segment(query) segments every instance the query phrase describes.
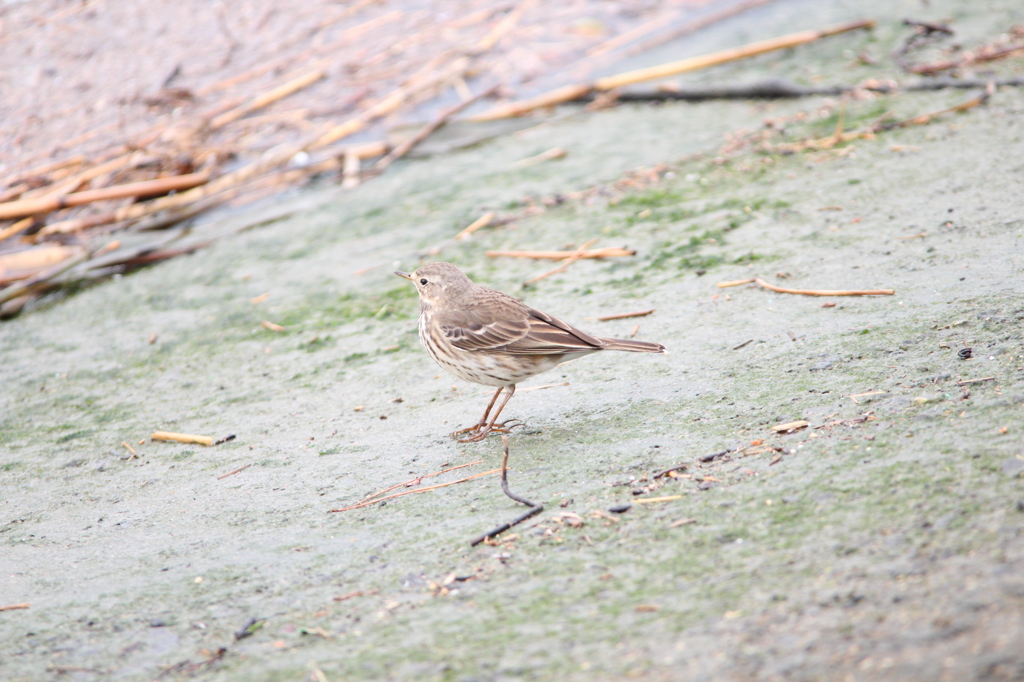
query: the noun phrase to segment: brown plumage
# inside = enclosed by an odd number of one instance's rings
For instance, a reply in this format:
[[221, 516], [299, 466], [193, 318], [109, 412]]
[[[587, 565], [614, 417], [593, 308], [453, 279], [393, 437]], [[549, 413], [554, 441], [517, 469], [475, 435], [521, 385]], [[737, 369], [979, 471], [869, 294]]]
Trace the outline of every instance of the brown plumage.
[[[660, 344], [642, 341], [594, 337], [505, 294], [476, 284], [451, 263], [438, 262], [424, 265], [413, 273], [395, 272], [415, 284], [420, 295], [419, 336], [428, 353], [444, 369], [463, 380], [498, 387], [483, 416], [476, 425], [453, 434], [471, 433], [463, 442], [480, 441], [492, 432], [506, 433], [505, 424], [496, 425], [497, 418], [515, 391], [516, 383], [570, 360], [603, 350], [664, 353], [666, 348]], [[489, 423], [488, 416], [503, 389], [507, 394]]]

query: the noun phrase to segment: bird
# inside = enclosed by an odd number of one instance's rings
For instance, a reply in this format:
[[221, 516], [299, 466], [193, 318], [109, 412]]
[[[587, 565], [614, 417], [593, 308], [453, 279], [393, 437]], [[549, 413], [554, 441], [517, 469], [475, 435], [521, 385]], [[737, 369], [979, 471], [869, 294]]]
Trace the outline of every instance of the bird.
[[[550, 315], [530, 307], [512, 296], [474, 283], [455, 265], [445, 262], [426, 263], [412, 273], [394, 272], [399, 276], [409, 280], [416, 286], [421, 304], [418, 320], [419, 339], [429, 355], [445, 370], [462, 380], [497, 388], [479, 423], [450, 434], [460, 442], [480, 442], [492, 433], [509, 433], [511, 420], [498, 424], [497, 420], [521, 381], [551, 369], [564, 362], [600, 351], [612, 350], [633, 352], [666, 353], [665, 345], [645, 341], [597, 337], [580, 330]], [[506, 395], [488, 422], [488, 416], [503, 391]]]

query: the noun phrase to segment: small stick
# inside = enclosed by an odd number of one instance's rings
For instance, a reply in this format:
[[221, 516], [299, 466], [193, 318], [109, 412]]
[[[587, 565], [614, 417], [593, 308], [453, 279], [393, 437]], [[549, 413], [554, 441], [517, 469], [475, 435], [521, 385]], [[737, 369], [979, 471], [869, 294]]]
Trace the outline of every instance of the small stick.
[[480, 473], [450, 482], [441, 484], [438, 484], [392, 494], [384, 497], [364, 501], [352, 506], [329, 510], [329, 513], [349, 511], [394, 498], [406, 495], [420, 493], [457, 484], [499, 472], [499, 469], [489, 471]]
[[10, 605], [0, 606], [0, 612], [4, 611], [15, 610], [22, 610], [30, 608], [30, 603], [19, 603]]
[[960, 58], [933, 63], [913, 66], [908, 69], [912, 73], [924, 75], [933, 75], [938, 72], [973, 64], [997, 60], [1012, 56], [1024, 51], [1024, 45], [1016, 44], [1004, 48], [992, 50], [984, 48], [976, 51], [963, 53]]
[[239, 473], [244, 470], [248, 468], [253, 465], [250, 463], [242, 466], [219, 476], [217, 476], [217, 480], [221, 480], [228, 477]]
[[0, 203], [8, 201], [19, 197], [32, 187], [27, 183], [20, 183], [12, 186], [8, 186], [6, 190], [0, 191]]
[[600, 316], [596, 318], [599, 321], [605, 321], [630, 318], [639, 317], [643, 317], [652, 314], [657, 309], [649, 309], [649, 310], [626, 313], [622, 313]]
[[593, 87], [589, 82], [561, 87], [538, 96], [500, 106], [466, 119], [472, 122], [484, 122], [517, 117], [541, 108], [550, 107], [584, 97], [593, 91]]
[[[771, 79], [748, 84], [705, 87], [694, 87], [623, 92], [617, 96], [619, 102], [680, 101], [701, 101], [723, 99], [788, 99], [822, 95], [835, 96], [860, 90], [887, 93], [902, 91], [906, 92], [985, 88], [991, 82], [996, 87], [1019, 87], [1024, 85], [1024, 78], [1014, 78], [989, 80], [975, 79], [932, 78], [913, 83], [901, 84], [889, 81], [868, 81], [854, 85], [849, 84], [809, 87], [778, 79]], [[590, 101], [594, 96], [586, 96], [579, 101]]]
[[770, 284], [759, 278], [722, 282], [716, 284], [720, 288], [724, 288], [751, 283], [755, 283], [762, 287], [778, 293], [783, 293], [814, 296], [864, 296], [887, 295], [894, 295], [895, 291], [891, 289], [875, 290], [814, 290], [792, 289], [780, 287]]
[[113, 212], [106, 212], [97, 215], [54, 222], [46, 225], [37, 234], [37, 238], [48, 236], [52, 234], [62, 234], [82, 231], [83, 230], [108, 224], [116, 221], [116, 214]]
[[215, 440], [213, 437], [198, 435], [185, 434], [169, 432], [158, 431], [151, 434], [151, 440], [162, 441], [169, 441], [208, 446], [213, 445]]
[[138, 458], [138, 454], [136, 450], [126, 441], [122, 441], [121, 443], [132, 455], [127, 459], [133, 459]]
[[531, 157], [524, 158], [511, 164], [509, 168], [519, 169], [535, 165], [546, 161], [564, 158], [568, 152], [562, 147], [556, 147]]
[[363, 596], [364, 592], [361, 590], [356, 590], [333, 598], [333, 601], [338, 602], [345, 601], [356, 597]]
[[19, 233], [34, 224], [35, 220], [35, 216], [29, 216], [4, 229], [0, 229], [0, 242]]
[[753, 342], [753, 338], [737, 345], [732, 348], [732, 350], [739, 350]]
[[536, 282], [558, 273], [566, 269], [573, 263], [580, 259], [585, 252], [587, 248], [591, 246], [599, 240], [595, 238], [584, 244], [575, 252], [554, 268], [547, 272], [530, 279], [523, 283], [524, 288]]
[[417, 145], [442, 126], [452, 117], [470, 106], [482, 98], [493, 94], [499, 86], [495, 84], [474, 96], [455, 105], [441, 112], [434, 120], [427, 124], [409, 139], [396, 147], [374, 165], [374, 171], [379, 172], [384, 170], [395, 161], [404, 156]]
[[[86, 157], [80, 154], [60, 161], [48, 162], [42, 165], [27, 169], [16, 176], [18, 180], [22, 180], [37, 177], [44, 176], [56, 171], [64, 169], [71, 166], [80, 165], [86, 162]], [[7, 180], [0, 183], [4, 185], [10, 185], [15, 184], [16, 180]]]
[[875, 21], [868, 20], [849, 23], [821, 30], [804, 31], [766, 40], [751, 43], [745, 46], [681, 60], [645, 69], [627, 72], [597, 80], [592, 83], [584, 83], [565, 86], [532, 98], [507, 104], [469, 118], [470, 121], [480, 122], [520, 116], [540, 108], [549, 107], [584, 97], [595, 90], [608, 91], [639, 82], [665, 77], [712, 66], [776, 50], [783, 49], [810, 42], [829, 36], [853, 30], [874, 27]]
[[397, 488], [406, 487], [420, 483], [423, 479], [435, 476], [459, 469], [475, 465], [485, 461], [481, 459], [470, 463], [459, 465], [421, 476], [399, 484], [394, 485], [388, 488], [383, 489], [366, 497], [361, 501], [367, 501], [373, 498], [391, 491]]
[[359, 155], [353, 151], [346, 151], [343, 158], [342, 177], [342, 187], [346, 189], [351, 189], [356, 187], [361, 183], [360, 172], [360, 166], [361, 160]]
[[957, 382], [960, 386], [977, 383], [981, 383], [995, 380], [995, 377], [987, 377], [983, 378], [969, 380], [962, 380]]
[[872, 395], [885, 394], [889, 391], [871, 391], [862, 393], [854, 394], [847, 396], [856, 403], [859, 404], [857, 400], [858, 397], [863, 397]]
[[809, 422], [805, 420], [799, 420], [791, 422], [780, 424], [771, 427], [771, 430], [776, 433], [790, 433], [805, 428], [809, 425]]
[[686, 463], [682, 463], [677, 465], [663, 470], [656, 473], [652, 476], [652, 480], [655, 480], [670, 473], [675, 471], [687, 469], [689, 465]]
[[483, 228], [490, 224], [495, 217], [495, 212], [487, 212], [478, 218], [456, 235], [455, 240], [462, 240], [468, 237], [478, 230]]
[[208, 172], [203, 172], [162, 178], [93, 190], [89, 190], [60, 196], [48, 196], [35, 199], [27, 199], [0, 204], [0, 219], [15, 218], [53, 211], [58, 209], [111, 199], [164, 194], [172, 191], [193, 188], [208, 182], [210, 176]]
[[632, 329], [629, 335], [629, 338], [634, 338], [637, 334], [640, 328], [640, 324], [635, 324]]
[[830, 36], [858, 29], [871, 28], [876, 24], [873, 20], [863, 20], [843, 24], [824, 29], [804, 31], [752, 43], [740, 47], [629, 72], [597, 80], [594, 87], [600, 90], [609, 90], [640, 82], [678, 74], [762, 54], [766, 52], [794, 47]]
[[317, 68], [261, 95], [240, 106], [223, 113], [213, 118], [210, 122], [211, 129], [218, 129], [254, 111], [264, 108], [269, 105], [319, 81], [326, 76], [326, 71], [322, 68]]
[[727, 449], [727, 450], [719, 452], [701, 456], [697, 460], [702, 463], [706, 463], [711, 462], [718, 458], [723, 457], [735, 451]]
[[78, 255], [65, 260], [42, 272], [18, 283], [0, 290], [0, 304], [7, 302], [28, 292], [39, 285], [43, 285], [88, 259], [93, 255], [86, 251]]
[[492, 31], [475, 45], [472, 51], [476, 53], [486, 52], [492, 48], [510, 31], [511, 31], [520, 20], [524, 12], [535, 4], [537, 0], [522, 0], [516, 7], [505, 16]]
[[677, 500], [678, 499], [682, 499], [683, 495], [671, 495], [661, 497], [633, 499], [632, 502], [638, 504], [653, 503]]
[[592, 58], [616, 49], [638, 38], [672, 23], [680, 15], [679, 11], [675, 10], [655, 18], [601, 43], [591, 48], [586, 52], [586, 56]]
[[507, 463], [509, 455], [508, 436], [503, 433], [502, 437], [503, 445], [503, 461], [501, 469], [501, 483], [503, 492], [509, 497], [517, 502], [528, 506], [531, 508], [511, 521], [498, 526], [471, 541], [471, 546], [475, 546], [490, 538], [495, 537], [503, 532], [543, 511], [543, 505], [530, 501], [513, 493], [509, 488], [507, 480]]
[[39, 198], [54, 198], [67, 195], [84, 184], [109, 172], [121, 169], [126, 166], [133, 166], [146, 159], [154, 159], [135, 152], [121, 155], [63, 179], [60, 183], [25, 192], [21, 197], [25, 200]]
[[[490, 257], [507, 257], [552, 260], [562, 260], [573, 256], [577, 252], [569, 251], [487, 251], [486, 255]], [[606, 247], [582, 253], [578, 257], [582, 259], [595, 259], [635, 255], [635, 250], [613, 247]]]

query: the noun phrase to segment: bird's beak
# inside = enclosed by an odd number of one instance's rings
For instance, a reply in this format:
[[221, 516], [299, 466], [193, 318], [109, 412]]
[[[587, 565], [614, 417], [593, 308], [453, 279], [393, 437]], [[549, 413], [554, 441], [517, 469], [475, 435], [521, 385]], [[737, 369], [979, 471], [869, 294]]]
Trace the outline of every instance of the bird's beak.
[[413, 279], [412, 275], [409, 273], [397, 271], [393, 273], [408, 280], [412, 281]]

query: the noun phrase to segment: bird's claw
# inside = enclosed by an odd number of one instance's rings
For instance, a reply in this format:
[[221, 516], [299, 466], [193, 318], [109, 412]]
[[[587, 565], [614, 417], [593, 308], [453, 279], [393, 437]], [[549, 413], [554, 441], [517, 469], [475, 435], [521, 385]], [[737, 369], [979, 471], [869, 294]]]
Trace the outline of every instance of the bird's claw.
[[[509, 434], [513, 428], [524, 425], [521, 419], [511, 419], [499, 424], [490, 425], [480, 424], [453, 432], [450, 434], [457, 442], [464, 443], [480, 442], [493, 433], [494, 434]], [[456, 437], [465, 433], [472, 434], [465, 439]]]

